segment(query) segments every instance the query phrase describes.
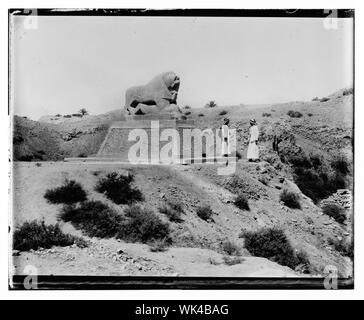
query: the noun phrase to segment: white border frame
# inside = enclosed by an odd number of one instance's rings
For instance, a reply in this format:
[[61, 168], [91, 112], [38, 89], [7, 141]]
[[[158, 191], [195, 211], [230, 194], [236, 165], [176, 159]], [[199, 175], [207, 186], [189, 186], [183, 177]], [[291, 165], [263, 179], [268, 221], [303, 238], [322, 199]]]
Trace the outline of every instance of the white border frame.
[[[89, 291], [8, 291], [8, 236], [7, 231], [9, 202], [6, 198], [8, 193], [9, 164], [8, 160], [9, 136], [9, 118], [7, 114], [8, 92], [8, 8], [141, 8], [149, 8], [162, 9], [171, 8], [171, 1], [112, 1], [108, 0], [100, 1], [82, 1], [78, 0], [50, 1], [41, 0], [29, 2], [22, 0], [3, 0], [1, 4], [0, 18], [1, 34], [0, 58], [2, 63], [1, 84], [1, 98], [2, 104], [0, 120], [0, 143], [2, 154], [1, 161], [2, 177], [0, 185], [2, 195], [0, 221], [0, 299], [109, 299], [146, 300], [157, 299], [166, 300], [201, 299], [201, 290], [152, 290]], [[364, 226], [362, 213], [364, 197], [360, 197], [363, 191], [363, 184], [364, 170], [360, 167], [363, 151], [359, 143], [355, 143], [355, 266], [354, 290], [221, 290], [204, 290], [203, 299], [230, 299], [234, 300], [249, 299], [364, 299], [363, 231]], [[299, 1], [288, 0], [268, 1], [234, 1], [222, 0], [209, 2], [198, 0], [173, 1], [173, 8], [185, 8], [268, 9], [292, 8], [296, 7], [304, 9], [333, 8], [355, 8], [355, 58], [364, 56], [362, 44], [359, 40], [358, 33], [362, 38], [364, 17], [359, 5], [364, 5], [362, 0], [330, 1], [313, 0]], [[363, 64], [360, 58], [355, 60], [355, 141], [360, 141], [363, 131], [360, 122], [363, 118], [363, 96], [361, 88], [361, 80], [363, 72]]]

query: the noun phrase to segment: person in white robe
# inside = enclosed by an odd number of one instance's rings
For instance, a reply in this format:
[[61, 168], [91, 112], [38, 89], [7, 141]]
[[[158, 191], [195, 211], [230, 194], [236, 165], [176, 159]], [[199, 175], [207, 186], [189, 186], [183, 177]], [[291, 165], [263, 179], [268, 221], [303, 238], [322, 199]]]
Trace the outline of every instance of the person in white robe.
[[256, 120], [251, 118], [250, 122], [249, 135], [249, 143], [248, 147], [247, 156], [248, 161], [259, 161], [259, 150], [258, 145], [259, 131]]
[[222, 156], [227, 158], [230, 152], [229, 147], [229, 129], [228, 125], [229, 123], [229, 119], [225, 118], [224, 121], [221, 131], [222, 133]]

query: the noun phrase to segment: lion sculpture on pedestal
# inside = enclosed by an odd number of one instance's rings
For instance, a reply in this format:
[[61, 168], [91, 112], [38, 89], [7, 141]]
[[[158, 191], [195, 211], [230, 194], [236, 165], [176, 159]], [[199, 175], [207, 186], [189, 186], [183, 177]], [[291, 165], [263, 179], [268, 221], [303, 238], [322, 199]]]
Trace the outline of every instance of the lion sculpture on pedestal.
[[128, 89], [127, 90], [125, 96], [125, 106], [124, 108], [127, 115], [143, 115], [157, 113], [182, 113], [177, 105], [177, 97], [180, 84], [180, 78], [173, 72], [167, 72], [156, 76], [146, 84], [141, 86], [134, 86]]

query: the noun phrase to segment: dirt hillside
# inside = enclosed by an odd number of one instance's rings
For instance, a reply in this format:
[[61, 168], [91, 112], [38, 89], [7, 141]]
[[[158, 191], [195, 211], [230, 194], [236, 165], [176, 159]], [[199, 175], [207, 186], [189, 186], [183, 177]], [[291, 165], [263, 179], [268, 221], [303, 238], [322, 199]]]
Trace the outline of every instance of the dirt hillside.
[[[14, 225], [19, 225], [26, 220], [43, 219], [49, 224], [57, 222], [57, 216], [62, 206], [49, 204], [43, 197], [46, 190], [62, 184], [66, 178], [73, 179], [81, 183], [91, 200], [101, 200], [122, 214], [123, 207], [114, 204], [103, 195], [94, 191], [98, 177], [113, 171], [123, 173], [132, 172], [135, 176], [135, 184], [142, 192], [145, 197], [145, 205], [156, 212], [166, 221], [166, 217], [158, 212], [158, 208], [167, 199], [177, 199], [186, 204], [182, 223], [171, 223], [172, 228], [173, 248], [166, 252], [150, 253], [146, 245], [125, 243], [115, 240], [92, 240], [92, 246], [84, 249], [76, 248], [67, 249], [57, 248], [53, 251], [23, 253], [15, 259], [15, 265], [21, 273], [23, 264], [30, 260], [45, 273], [70, 272], [74, 274], [86, 272], [91, 274], [98, 273], [124, 274], [133, 269], [132, 274], [154, 274], [207, 275], [219, 274], [248, 276], [253, 275], [277, 276], [300, 275], [299, 271], [294, 271], [262, 258], [253, 258], [247, 250], [243, 250], [244, 261], [238, 266], [228, 266], [222, 263], [223, 252], [220, 245], [227, 239], [244, 249], [244, 241], [239, 236], [242, 231], [256, 230], [263, 227], [279, 227], [283, 229], [295, 249], [306, 251], [314, 270], [313, 275], [321, 275], [326, 265], [336, 265], [343, 276], [350, 276], [352, 265], [350, 259], [333, 250], [328, 243], [329, 238], [349, 236], [350, 226], [344, 226], [322, 214], [320, 209], [301, 193], [302, 210], [286, 208], [279, 201], [279, 194], [281, 187], [297, 191], [297, 187], [291, 181], [282, 179], [268, 163], [253, 164], [239, 161], [237, 175], [246, 181], [250, 195], [249, 199], [250, 211], [239, 210], [232, 203], [235, 195], [226, 188], [231, 178], [218, 176], [216, 165], [170, 166], [151, 166], [89, 165], [55, 162], [43, 162], [40, 167], [33, 163], [16, 163], [14, 169]], [[153, 266], [140, 269], [138, 264], [125, 270], [116, 268], [115, 261], [118, 250], [126, 251], [132, 258], [147, 267], [149, 258], [153, 258]], [[213, 222], [208, 223], [196, 215], [197, 206], [209, 204], [214, 211]], [[270, 170], [272, 178], [267, 186], [258, 181], [260, 173], [265, 170]], [[65, 232], [81, 235], [80, 231], [75, 229], [68, 223], [62, 223], [62, 227]], [[185, 258], [187, 264], [181, 263]], [[69, 264], [74, 267], [68, 269]]]
[[[353, 116], [353, 97], [351, 89], [343, 89], [333, 94], [315, 101], [305, 102], [301, 101], [270, 105], [245, 105], [209, 108], [192, 108], [184, 111], [186, 119], [194, 119], [198, 127], [221, 127], [223, 117], [229, 117], [231, 128], [236, 128], [239, 134], [238, 139], [238, 149], [244, 154], [248, 135], [249, 119], [255, 118], [260, 126], [262, 147], [268, 146], [270, 149], [271, 142], [268, 136], [274, 131], [286, 132], [293, 135], [300, 146], [307, 151], [326, 152], [334, 154], [338, 150], [349, 150], [347, 156], [351, 156]], [[89, 156], [97, 152], [105, 136], [111, 122], [124, 119], [121, 109], [101, 115], [65, 118], [64, 116], [50, 116], [42, 117], [39, 122], [16, 116], [14, 120], [14, 160], [53, 160], [73, 156]], [[286, 114], [290, 110], [302, 112], [302, 118], [292, 118]]]
[[[135, 177], [135, 186], [140, 189], [144, 197], [143, 204], [158, 214], [162, 220], [168, 219], [157, 210], [167, 199], [176, 199], [186, 205], [182, 223], [171, 222], [173, 245], [165, 252], [150, 252], [148, 245], [123, 242], [115, 239], [89, 239], [91, 244], [88, 248], [68, 247], [33, 251], [14, 256], [14, 265], [16, 273], [22, 273], [23, 267], [31, 262], [44, 274], [163, 275], [292, 276], [303, 276], [302, 269], [293, 270], [263, 258], [253, 257], [244, 247], [244, 240], [240, 235], [245, 231], [253, 231], [266, 227], [276, 227], [282, 229], [295, 250], [306, 252], [311, 266], [311, 276], [321, 275], [327, 265], [335, 265], [343, 277], [352, 277], [352, 261], [332, 246], [332, 239], [350, 239], [352, 235], [352, 211], [346, 209], [347, 221], [339, 223], [321, 212], [320, 203], [315, 203], [301, 191], [295, 183], [292, 163], [286, 161], [290, 156], [301, 158], [305, 155], [317, 154], [326, 162], [341, 153], [352, 160], [352, 118], [353, 98], [352, 91], [343, 89], [327, 97], [308, 102], [294, 102], [272, 105], [247, 105], [207, 108], [194, 108], [183, 111], [187, 119], [194, 119], [199, 128], [221, 127], [223, 117], [229, 118], [231, 127], [237, 130], [238, 150], [242, 158], [238, 163], [236, 173], [232, 176], [218, 176], [216, 164], [161, 166], [140, 166], [109, 164], [81, 164], [50, 160], [60, 160], [67, 156], [88, 156], [96, 153], [105, 136], [108, 127], [112, 121], [124, 119], [121, 110], [102, 115], [71, 118], [45, 117], [38, 122], [15, 116], [14, 123], [14, 160], [22, 160], [14, 163], [13, 174], [14, 206], [13, 227], [34, 219], [43, 219], [48, 223], [56, 223], [62, 205], [51, 205], [44, 198], [45, 190], [59, 186], [67, 179], [73, 179], [80, 183], [87, 192], [89, 200], [100, 200], [122, 214], [125, 208], [114, 204], [103, 195], [94, 190], [97, 180], [109, 172], [132, 173]], [[260, 128], [260, 139], [261, 163], [249, 163], [245, 159], [250, 118], [256, 118]], [[227, 239], [242, 248], [242, 263], [230, 266], [224, 263], [221, 245]], [[301, 203], [301, 209], [290, 209], [280, 201], [280, 194], [284, 189], [297, 193]], [[238, 209], [233, 203], [237, 188], [243, 192], [249, 201], [250, 211]], [[207, 222], [196, 216], [197, 207], [208, 203], [214, 212], [213, 221]], [[60, 223], [65, 232], [81, 236], [81, 232], [68, 223]], [[346, 178], [346, 187], [352, 192], [352, 179], [350, 173]], [[272, 141], [279, 138], [280, 144], [278, 152], [272, 149]], [[298, 111], [302, 115], [294, 118], [288, 115], [288, 111]]]

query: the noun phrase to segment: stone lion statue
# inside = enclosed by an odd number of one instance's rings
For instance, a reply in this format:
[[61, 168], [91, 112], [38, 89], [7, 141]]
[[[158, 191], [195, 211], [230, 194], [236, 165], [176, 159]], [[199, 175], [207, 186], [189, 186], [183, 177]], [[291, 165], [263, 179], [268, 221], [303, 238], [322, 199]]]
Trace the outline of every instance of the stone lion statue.
[[125, 96], [125, 106], [124, 108], [127, 115], [141, 115], [153, 113], [168, 112], [174, 113], [177, 112], [181, 112], [177, 104], [177, 97], [180, 84], [180, 78], [173, 72], [167, 72], [156, 76], [146, 84], [141, 86], [134, 86], [128, 89], [127, 90]]

